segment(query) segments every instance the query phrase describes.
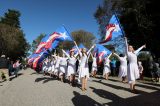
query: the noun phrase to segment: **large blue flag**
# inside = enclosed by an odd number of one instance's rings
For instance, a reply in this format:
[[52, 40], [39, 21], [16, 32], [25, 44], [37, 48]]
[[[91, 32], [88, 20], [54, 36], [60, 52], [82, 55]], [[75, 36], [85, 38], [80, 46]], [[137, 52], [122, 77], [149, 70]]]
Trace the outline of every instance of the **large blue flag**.
[[49, 36], [49, 39], [48, 39], [46, 44], [45, 47], [47, 49], [51, 48], [53, 42], [57, 40], [58, 41], [73, 41], [73, 40], [70, 34], [66, 29], [64, 26], [62, 26], [58, 28], [57, 29], [54, 33]]
[[111, 40], [115, 40], [114, 39], [123, 35], [123, 30], [121, 29], [118, 17], [115, 16], [117, 15], [112, 15], [111, 19], [110, 19], [109, 23], [106, 27], [106, 33], [103, 41], [99, 43], [105, 43]]

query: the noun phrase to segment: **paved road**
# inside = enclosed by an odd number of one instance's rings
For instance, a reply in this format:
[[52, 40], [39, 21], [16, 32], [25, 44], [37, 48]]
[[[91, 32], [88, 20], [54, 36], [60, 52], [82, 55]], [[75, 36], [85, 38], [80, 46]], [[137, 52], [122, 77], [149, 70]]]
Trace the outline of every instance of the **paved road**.
[[144, 82], [142, 83], [138, 82], [137, 84], [137, 88], [139, 92], [139, 94], [134, 94], [130, 92], [128, 88], [128, 84], [124, 84], [120, 82], [118, 78], [111, 78], [107, 81], [100, 78], [94, 79], [96, 78], [92, 78], [88, 83], [88, 87], [87, 91], [83, 92], [81, 91], [79, 87], [72, 87], [68, 84], [67, 83], [63, 83], [54, 79], [40, 74], [36, 74], [32, 69], [28, 69], [26, 70], [22, 70], [18, 78], [15, 78], [11, 81], [0, 83], [0, 106], [145, 106], [160, 106], [160, 84], [155, 84]]

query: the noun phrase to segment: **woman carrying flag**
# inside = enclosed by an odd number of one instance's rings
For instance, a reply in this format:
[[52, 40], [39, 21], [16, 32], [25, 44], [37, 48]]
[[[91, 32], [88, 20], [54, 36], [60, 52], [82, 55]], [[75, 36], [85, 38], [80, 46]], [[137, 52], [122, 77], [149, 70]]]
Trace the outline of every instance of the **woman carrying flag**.
[[91, 51], [94, 47], [94, 44], [88, 51], [87, 53], [85, 48], [82, 49], [82, 51], [80, 51], [75, 41], [74, 42], [75, 44], [77, 49], [80, 56], [80, 61], [81, 59], [79, 70], [79, 78], [81, 79], [82, 83], [82, 89], [81, 87], [82, 91], [88, 90], [86, 89], [87, 87], [87, 78], [89, 78], [88, 62], [89, 55]]
[[92, 77], [96, 77], [97, 67], [97, 60], [96, 53], [93, 55], [92, 53], [91, 56], [93, 60], [92, 67], [92, 73], [91, 71]]
[[134, 48], [130, 45], [128, 47], [127, 39], [125, 36], [126, 51], [127, 56], [129, 61], [128, 68], [128, 70], [127, 74], [129, 85], [130, 83], [130, 88], [132, 92], [135, 92], [135, 80], [139, 78], [140, 74], [139, 76], [139, 71], [137, 63], [137, 55], [139, 52], [141, 50], [147, 46], [145, 45], [141, 46], [140, 48], [135, 51], [134, 52]]

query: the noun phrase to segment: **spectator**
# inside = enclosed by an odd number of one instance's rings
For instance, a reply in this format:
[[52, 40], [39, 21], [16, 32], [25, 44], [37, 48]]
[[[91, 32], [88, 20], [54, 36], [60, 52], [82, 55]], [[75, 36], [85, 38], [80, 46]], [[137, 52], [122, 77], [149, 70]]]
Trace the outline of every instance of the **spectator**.
[[112, 58], [110, 65], [111, 63], [111, 74], [112, 76], [116, 76], [116, 62], [117, 62], [115, 58]]
[[143, 73], [144, 67], [143, 69], [142, 62], [140, 61], [138, 61], [138, 67], [140, 75], [140, 80], [143, 80]]

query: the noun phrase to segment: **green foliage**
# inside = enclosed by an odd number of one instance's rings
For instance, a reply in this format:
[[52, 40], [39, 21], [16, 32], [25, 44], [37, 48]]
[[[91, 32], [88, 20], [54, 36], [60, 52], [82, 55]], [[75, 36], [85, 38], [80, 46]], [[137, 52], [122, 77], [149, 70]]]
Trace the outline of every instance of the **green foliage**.
[[9, 12], [5, 13], [4, 17], [1, 17], [1, 19], [0, 23], [5, 24], [6, 24], [13, 27], [20, 28], [20, 23], [19, 19], [20, 15], [21, 15], [19, 11], [8, 9], [8, 11]]
[[87, 48], [90, 48], [94, 42], [93, 41], [95, 40], [95, 36], [91, 33], [83, 30], [80, 30], [72, 32], [72, 35], [74, 39], [77, 43], [79, 46], [80, 43], [84, 44]]
[[16, 60], [18, 58], [20, 58], [25, 57], [30, 47], [29, 43], [26, 41], [25, 36], [23, 32], [20, 28], [20, 21], [19, 23], [20, 12], [15, 10], [11, 10], [9, 9], [7, 13], [6, 12], [4, 17], [1, 17], [0, 24], [0, 42], [1, 40], [0, 45], [0, 55], [4, 54], [5, 55], [11, 59]]
[[[87, 48], [90, 48], [94, 42], [93, 41], [95, 40], [95, 36], [91, 33], [83, 30], [77, 30], [79, 31], [75, 31], [71, 33], [71, 34], [73, 38], [79, 46], [80, 43], [84, 44]], [[71, 49], [74, 45], [74, 43], [73, 42], [65, 41], [66, 42], [61, 42], [58, 47], [59, 52], [63, 47], [64, 50], [68, 50]]]
[[2, 80], [6, 80], [6, 77], [4, 73], [2, 72], [1, 71], [1, 76]]

